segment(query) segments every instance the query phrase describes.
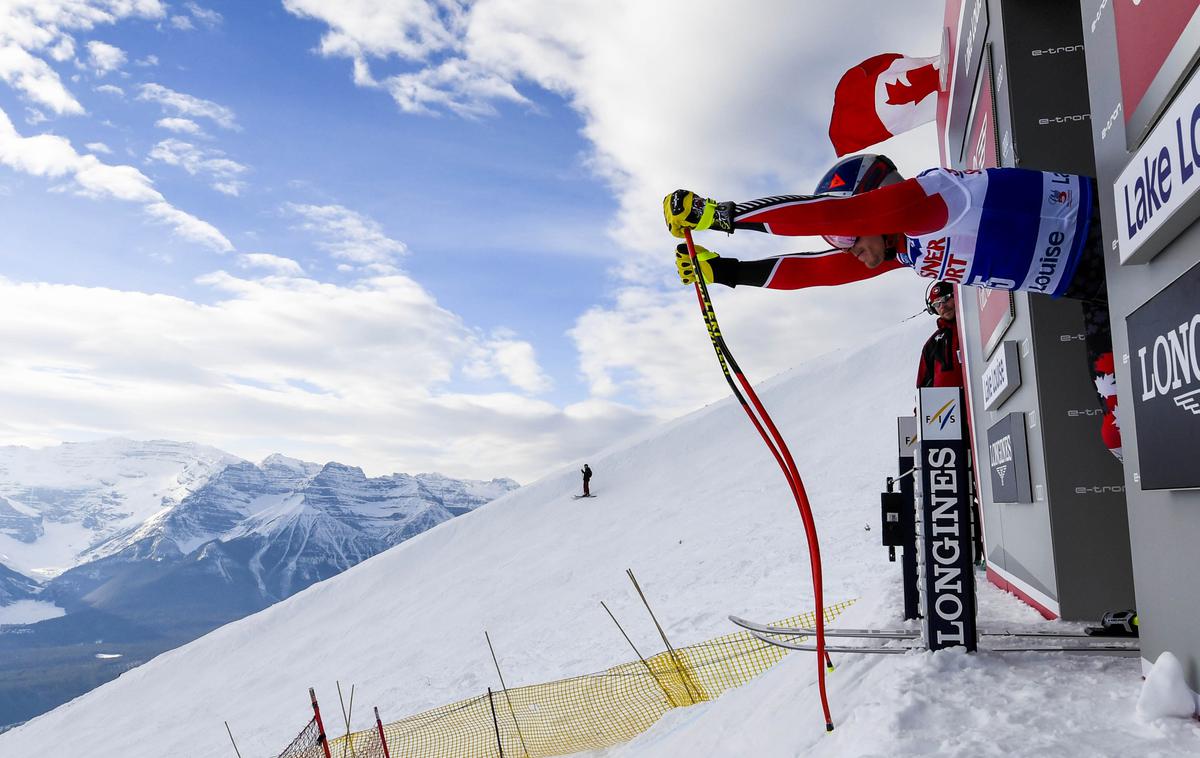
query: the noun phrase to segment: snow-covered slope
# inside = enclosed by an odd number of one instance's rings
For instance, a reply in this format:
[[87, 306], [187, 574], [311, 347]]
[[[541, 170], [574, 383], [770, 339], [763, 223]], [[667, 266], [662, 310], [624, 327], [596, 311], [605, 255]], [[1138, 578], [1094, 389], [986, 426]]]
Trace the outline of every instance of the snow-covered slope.
[[[632, 567], [674, 643], [681, 645], [730, 631], [727, 612], [763, 619], [786, 615], [810, 606], [808, 565], [801, 524], [783, 478], [736, 404], [723, 402], [589, 457], [596, 499], [571, 500], [580, 483], [575, 465], [397, 546], [258, 614], [223, 627], [1, 737], [0, 755], [87, 755], [91, 758], [161, 755], [219, 758], [231, 752], [222, 722], [228, 719], [244, 756], [276, 755], [309, 717], [306, 688], [312, 685], [336, 713], [335, 681], [356, 685], [356, 703], [379, 706], [388, 721], [496, 686], [483, 631], [490, 633], [510, 687], [594, 671], [630, 658], [628, 647], [598, 604], [605, 599], [638, 644], [655, 650], [657, 636], [623, 574]], [[1019, 717], [1032, 708], [1047, 709], [1047, 698], [1022, 698], [1054, 664], [1031, 658], [1011, 664], [950, 653], [847, 663], [832, 677], [839, 732], [827, 739], [812, 699], [812, 659], [796, 655], [761, 680], [708, 705], [676, 712], [640, 740], [610, 752], [630, 756], [985, 755], [970, 730], [985, 721], [997, 732], [1027, 735], [1031, 749], [1007, 755], [1104, 755], [1074, 750], [1075, 738], [1048, 727], [1031, 737]], [[877, 599], [899, 571], [877, 544], [878, 494], [882, 479], [894, 469], [894, 418], [911, 411], [913, 363], [930, 325], [919, 320], [892, 330], [865, 350], [815, 359], [759, 388], [793, 448], [817, 513], [829, 601], [864, 596], [857, 612], [874, 623], [891, 623], [896, 602]], [[1103, 661], [1080, 683], [1067, 674], [1050, 678], [1063, 697], [1112, 701], [1096, 714], [1111, 737], [1131, 722], [1138, 681], [1137, 661]], [[933, 674], [956, 679], [971, 696], [959, 711], [938, 706], [942, 684], [928, 681]], [[1014, 601], [998, 596], [987, 601], [1019, 620], [1038, 623]], [[1187, 737], [1140, 734], [1167, 755]], [[904, 738], [894, 745], [856, 741], [855, 734], [878, 741], [883, 723]], [[364, 728], [369, 707], [356, 707], [355, 728]], [[1004, 672], [996, 692], [988, 674]], [[1004, 717], [1003, 706], [1023, 713]]]

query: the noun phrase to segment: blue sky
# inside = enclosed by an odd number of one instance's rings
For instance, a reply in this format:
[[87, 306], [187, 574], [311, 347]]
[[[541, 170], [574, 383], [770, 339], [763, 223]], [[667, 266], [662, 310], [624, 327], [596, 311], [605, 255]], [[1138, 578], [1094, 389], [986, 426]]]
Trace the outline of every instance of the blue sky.
[[[38, 445], [116, 435], [194, 440], [254, 459], [272, 452], [362, 465], [370, 472], [439, 470], [453, 475], [535, 477], [647, 426], [721, 397], [724, 391], [689, 292], [678, 288], [658, 207], [662, 194], [683, 185], [729, 197], [806, 190], [833, 156], [823, 132], [836, 76], [862, 58], [887, 50], [931, 56], [940, 36], [941, 4], [932, 0], [898, 10], [883, 2], [851, 2], [834, 9], [783, 2], [752, 3], [735, 30], [705, 20], [733, 10], [726, 3], [553, 3], [518, 0], [167, 2], [160, 0], [15, 0], [0, 13], [0, 330], [0, 443]], [[919, 285], [892, 277], [833, 294], [717, 293], [727, 333], [742, 337], [739, 360], [762, 378], [913, 313]], [[885, 146], [903, 168], [920, 169], [937, 162], [928, 127]], [[741, 257], [785, 251], [774, 241], [749, 239], [735, 244]]]

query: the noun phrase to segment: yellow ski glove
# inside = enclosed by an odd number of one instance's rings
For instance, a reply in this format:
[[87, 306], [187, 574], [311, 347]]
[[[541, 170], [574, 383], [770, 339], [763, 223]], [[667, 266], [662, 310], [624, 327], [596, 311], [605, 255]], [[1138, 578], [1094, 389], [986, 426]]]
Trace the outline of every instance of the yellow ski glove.
[[[681, 281], [684, 285], [692, 284], [696, 281], [695, 268], [692, 263], [686, 244], [679, 244], [676, 249], [676, 265]], [[711, 284], [714, 280], [713, 270], [708, 262], [720, 256], [716, 253], [708, 250], [698, 244], [695, 248], [700, 270], [706, 284]]]
[[705, 230], [712, 226], [716, 213], [718, 204], [714, 201], [697, 195], [691, 191], [680, 189], [666, 196], [663, 201], [664, 217], [670, 233], [677, 238], [684, 238], [684, 229]]

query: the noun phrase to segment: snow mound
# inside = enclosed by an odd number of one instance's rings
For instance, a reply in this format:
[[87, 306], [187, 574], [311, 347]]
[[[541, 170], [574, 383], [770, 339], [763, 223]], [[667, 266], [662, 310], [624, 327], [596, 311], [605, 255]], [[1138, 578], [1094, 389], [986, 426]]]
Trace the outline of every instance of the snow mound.
[[1195, 702], [1185, 680], [1183, 668], [1177, 657], [1167, 650], [1159, 655], [1144, 683], [1137, 704], [1137, 712], [1148, 721], [1166, 718], [1191, 718], [1196, 712]]

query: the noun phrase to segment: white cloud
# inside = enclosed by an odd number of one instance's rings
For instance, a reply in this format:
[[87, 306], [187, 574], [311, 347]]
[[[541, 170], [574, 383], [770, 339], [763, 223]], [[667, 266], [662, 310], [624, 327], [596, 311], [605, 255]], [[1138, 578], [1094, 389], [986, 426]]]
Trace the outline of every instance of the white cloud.
[[157, 102], [165, 109], [183, 116], [190, 116], [209, 119], [225, 129], [239, 129], [234, 112], [230, 109], [217, 103], [173, 90], [157, 83], [148, 83], [140, 86], [139, 100]]
[[452, 59], [432, 68], [426, 68], [414, 73], [398, 75], [387, 78], [382, 83], [403, 111], [420, 114], [434, 114], [443, 109], [464, 117], [492, 116], [496, 113], [493, 102], [504, 101], [526, 104], [530, 102], [502, 77], [485, 68], [461, 59]]
[[160, 0], [7, 0], [0, 4], [0, 78], [30, 101], [58, 115], [75, 115], [84, 113], [83, 107], [67, 89], [58, 75], [41, 56], [47, 56], [58, 62], [69, 61], [74, 55], [75, 50], [72, 32], [88, 32], [100, 25], [108, 25], [129, 17], [158, 18], [165, 14]]
[[385, 236], [379, 223], [364, 215], [339, 205], [320, 206], [289, 203], [285, 207], [286, 211], [301, 218], [300, 228], [315, 233], [323, 238], [316, 243], [319, 248], [340, 259], [360, 264], [388, 263], [406, 252], [407, 248], [403, 243]]
[[82, 105], [67, 90], [56, 72], [43, 60], [32, 55], [26, 50], [14, 44], [0, 45], [0, 77], [10, 86], [24, 94], [31, 101], [47, 108], [60, 115], [65, 114], [72, 115], [84, 113]]
[[233, 250], [233, 245], [212, 225], [170, 205], [154, 187], [151, 180], [132, 166], [105, 164], [93, 155], [80, 155], [67, 139], [60, 136], [45, 134], [25, 138], [18, 133], [6, 113], [0, 110], [0, 163], [20, 172], [50, 179], [64, 179], [70, 181], [78, 193], [98, 199], [114, 199], [141, 204], [144, 210], [152, 219], [169, 225], [177, 235], [222, 252]]
[[187, 2], [185, 5], [191, 15], [199, 22], [211, 28], [218, 26], [223, 22], [223, 16], [218, 12], [214, 10], [202, 7], [195, 2]]
[[485, 379], [499, 376], [505, 378], [513, 385], [529, 393], [545, 392], [552, 388], [553, 382], [542, 370], [536, 358], [535, 349], [531, 343], [518, 339], [510, 330], [498, 329], [490, 338], [481, 342], [464, 368], [464, 375], [477, 379]]
[[89, 62], [93, 69], [99, 76], [103, 76], [113, 71], [119, 70], [127, 60], [127, 55], [122, 49], [107, 43], [93, 40], [87, 43]]
[[190, 119], [174, 117], [169, 117], [160, 119], [156, 121], [155, 126], [174, 132], [198, 136], [207, 136], [198, 123]]
[[124, 90], [116, 85], [108, 84], [104, 84], [96, 87], [95, 90], [102, 93], [113, 95], [120, 97], [124, 97]]
[[156, 144], [149, 154], [148, 159], [183, 168], [190, 176], [203, 175], [213, 180], [212, 187], [226, 194], [237, 196], [245, 184], [237, 178], [248, 170], [246, 166], [225, 157], [221, 150], [202, 148], [175, 138], [169, 138]]
[[[291, 276], [253, 280], [218, 272], [200, 279], [216, 296], [204, 304], [175, 297], [109, 289], [0, 281], [0, 340], [7, 346], [0, 356], [0, 441], [18, 442], [35, 435], [67, 439], [116, 433], [201, 441], [253, 459], [278, 450], [319, 460], [340, 459], [376, 472], [429, 470], [472, 476], [510, 475], [526, 480], [647, 424], [649, 417], [614, 403], [596, 402], [562, 408], [512, 392], [473, 393], [451, 382], [463, 365], [491, 347], [412, 280], [403, 276], [377, 277], [342, 287]], [[499, 357], [496, 365], [515, 366], [524, 360]]]
[[[414, 0], [381, 7], [369, 1], [327, 4], [314, 0], [284, 0], [287, 10], [328, 24], [320, 52], [352, 60], [360, 86], [383, 86], [406, 112], [487, 116], [499, 102], [521, 102], [521, 87], [536, 85], [561, 95], [583, 119], [582, 133], [592, 147], [587, 166], [612, 188], [619, 212], [605, 224], [614, 245], [615, 284], [610, 303], [582, 316], [573, 331], [583, 370], [596, 397], [635, 397], [646, 406], [680, 411], [725, 392], [690, 293], [671, 287], [674, 240], [662, 229], [661, 198], [682, 185], [729, 200], [809, 190], [834, 157], [826, 132], [834, 85], [843, 72], [871, 54], [890, 50], [928, 56], [938, 49], [943, 3], [933, 0], [884, 6], [869, 0], [848, 0], [830, 5], [778, 1], [745, 4], [734, 13], [724, 0], [696, 0], [686, 5], [625, 0], [585, 3], [547, 3], [534, 0], [478, 0], [460, 13], [443, 13], [441, 4]], [[917, 309], [920, 283], [902, 273], [835, 290], [776, 293], [747, 289], [713, 291], [735, 347], [756, 376], [766, 377], [804, 355], [824, 351], [878, 329]], [[909, 175], [938, 162], [931, 129], [893, 140], [882, 147]], [[800, 249], [808, 242], [741, 233], [709, 241], [721, 253], [747, 258]], [[381, 73], [390, 57], [404, 60], [406, 73], [388, 76]], [[368, 60], [382, 61], [371, 76]]]
[[384, 57], [392, 55], [412, 59], [423, 59], [431, 53], [452, 48], [457, 44], [456, 29], [464, 17], [462, 4], [456, 0], [433, 1], [419, 0], [402, 0], [383, 5], [376, 0], [341, 0], [337, 3], [329, 3], [322, 0], [284, 0], [284, 7], [293, 14], [322, 21], [330, 26], [330, 30], [322, 37], [320, 49], [324, 55], [360, 58], [365, 55]]
[[154, 67], [159, 65], [159, 60], [156, 55], [150, 54], [145, 57], [145, 58], [135, 61], [135, 65], [141, 67]]
[[195, 28], [190, 17], [181, 15], [170, 16], [170, 24], [176, 29], [184, 31], [189, 31]]
[[90, 152], [97, 153], [112, 154], [113, 151], [103, 142], [92, 142], [85, 145], [85, 146]]
[[304, 271], [300, 264], [293, 259], [264, 253], [250, 253], [238, 255], [238, 266], [244, 269], [264, 269], [281, 276], [304, 276]]

